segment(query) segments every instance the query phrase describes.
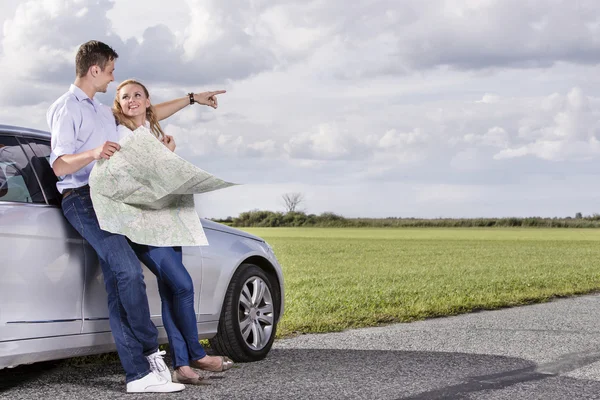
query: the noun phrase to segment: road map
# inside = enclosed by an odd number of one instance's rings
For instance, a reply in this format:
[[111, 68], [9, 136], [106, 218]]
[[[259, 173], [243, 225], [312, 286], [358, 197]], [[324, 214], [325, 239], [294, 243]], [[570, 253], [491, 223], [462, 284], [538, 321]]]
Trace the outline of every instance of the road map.
[[222, 180], [190, 163], [165, 147], [147, 128], [142, 126], [120, 141], [121, 148], [108, 160], [102, 159], [98, 161], [92, 170], [89, 181], [91, 197], [100, 226], [103, 230], [124, 235], [136, 243], [157, 246], [196, 246], [209, 245], [194, 205], [194, 195], [225, 188], [236, 184]]

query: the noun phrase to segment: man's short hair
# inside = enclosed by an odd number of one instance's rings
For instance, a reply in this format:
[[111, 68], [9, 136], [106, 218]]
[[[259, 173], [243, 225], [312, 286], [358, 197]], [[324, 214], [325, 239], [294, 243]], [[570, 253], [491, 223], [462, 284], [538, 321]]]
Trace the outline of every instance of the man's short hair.
[[77, 77], [84, 77], [87, 73], [90, 67], [94, 65], [98, 65], [102, 71], [105, 69], [107, 63], [118, 58], [118, 55], [114, 49], [104, 43], [98, 41], [92, 40], [81, 45], [78, 50], [76, 57], [76, 71]]

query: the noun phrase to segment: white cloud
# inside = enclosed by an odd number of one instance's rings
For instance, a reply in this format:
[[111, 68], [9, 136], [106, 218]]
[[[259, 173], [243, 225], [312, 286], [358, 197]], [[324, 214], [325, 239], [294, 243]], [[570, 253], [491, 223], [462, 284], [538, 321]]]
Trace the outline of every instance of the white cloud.
[[463, 137], [465, 142], [471, 144], [477, 144], [481, 146], [499, 147], [503, 148], [508, 146], [510, 139], [508, 133], [501, 127], [496, 126], [491, 128], [484, 134], [479, 136], [475, 134], [467, 134]]
[[594, 158], [599, 155], [598, 138], [600, 131], [599, 119], [600, 115], [600, 99], [588, 97], [581, 88], [575, 87], [564, 96], [553, 94], [543, 99], [539, 108], [521, 121], [518, 130], [518, 136], [519, 144], [501, 151], [493, 158], [500, 159], [519, 157], [530, 155], [547, 160], [559, 161], [568, 159], [575, 160], [582, 158]]
[[[0, 8], [3, 30], [0, 66], [7, 78], [0, 83], [0, 122], [46, 129], [44, 114], [49, 104], [65, 91], [74, 78], [74, 54], [81, 43], [91, 39], [103, 40], [120, 52], [116, 73], [117, 81], [134, 76], [148, 85], [155, 103], [185, 94], [189, 90], [227, 89], [218, 110], [193, 106], [168, 119], [162, 126], [177, 139], [178, 153], [225, 179], [248, 184], [231, 190], [238, 194], [211, 210], [221, 215], [250, 208], [275, 206], [271, 198], [280, 191], [302, 191], [311, 196], [309, 211], [339, 211], [353, 216], [373, 213], [370, 200], [382, 204], [376, 212], [420, 216], [520, 213], [533, 203], [536, 192], [519, 186], [519, 182], [539, 182], [538, 192], [549, 194], [556, 182], [542, 178], [560, 175], [567, 181], [580, 182], [600, 176], [598, 133], [600, 117], [600, 78], [597, 73], [599, 54], [600, 6], [594, 2], [491, 0], [439, 0], [431, 2], [384, 0], [350, 3], [339, 0], [280, 1], [174, 0], [167, 7], [157, 0], [118, 2], [103, 0], [35, 0], [24, 2], [3, 2]], [[520, 202], [498, 193], [511, 189]], [[346, 198], [363, 196], [355, 205], [344, 203]], [[99, 95], [100, 100], [110, 104], [113, 94]], [[568, 198], [552, 204], [564, 206]], [[546, 212], [559, 210], [549, 205]], [[134, 18], [130, 9], [140, 11]]]
[[377, 147], [383, 149], [388, 149], [394, 147], [398, 147], [400, 148], [417, 144], [426, 143], [427, 135], [422, 133], [418, 128], [411, 132], [403, 133], [398, 133], [395, 129], [389, 130], [377, 141]]
[[[178, 45], [183, 42], [184, 34], [190, 23], [190, 11], [188, 3], [184, 0], [169, 0], [168, 7], [164, 6], [164, 0], [144, 0], [143, 6], [138, 7], [130, 1], [115, 1], [113, 6], [107, 13], [107, 18], [110, 20], [112, 29], [123, 41], [134, 38], [142, 42], [144, 31], [149, 27], [159, 25], [165, 25], [174, 35], [177, 39]], [[134, 17], [131, 8], [135, 8]]]
[[334, 159], [350, 157], [357, 146], [353, 143], [354, 139], [348, 136], [347, 132], [340, 131], [337, 126], [328, 124], [322, 124], [316, 128], [316, 132], [309, 132], [294, 136], [283, 147], [286, 153], [293, 158], [320, 159]]
[[482, 99], [477, 101], [479, 103], [493, 104], [498, 102], [500, 100], [499, 96], [492, 94], [486, 93], [483, 97]]
[[554, 161], [575, 160], [588, 159], [586, 160], [597, 159], [600, 154], [600, 143], [596, 138], [592, 137], [587, 141], [579, 141], [571, 142], [556, 140], [538, 140], [532, 143], [529, 143], [520, 147], [502, 150], [493, 157], [498, 160], [531, 155], [545, 160]]

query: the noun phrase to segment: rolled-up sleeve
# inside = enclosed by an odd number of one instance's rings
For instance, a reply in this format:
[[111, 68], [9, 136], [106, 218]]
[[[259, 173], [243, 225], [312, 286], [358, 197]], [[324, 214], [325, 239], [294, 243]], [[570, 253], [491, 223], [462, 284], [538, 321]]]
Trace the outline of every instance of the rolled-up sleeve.
[[67, 154], [74, 154], [76, 150], [77, 138], [77, 128], [76, 117], [77, 109], [72, 104], [69, 108], [69, 101], [66, 101], [49, 110], [47, 116], [48, 124], [51, 130], [51, 152], [49, 161], [51, 166], [61, 156]]

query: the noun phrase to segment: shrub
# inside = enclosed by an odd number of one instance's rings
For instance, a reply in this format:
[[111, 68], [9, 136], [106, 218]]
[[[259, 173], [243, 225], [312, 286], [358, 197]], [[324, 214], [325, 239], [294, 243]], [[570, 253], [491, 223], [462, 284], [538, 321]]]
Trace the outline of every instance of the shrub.
[[[600, 228], [600, 213], [578, 219], [570, 217], [560, 218], [527, 217], [523, 218], [514, 217], [502, 218], [440, 218], [430, 219], [390, 217], [386, 218], [346, 218], [333, 212], [325, 212], [319, 215], [309, 214], [302, 212], [289, 212], [285, 213], [262, 210], [254, 210], [242, 213], [236, 218], [231, 219], [230, 225], [240, 227], [368, 227], [385, 227], [389, 228], [400, 227], [544, 227], [567, 228]], [[218, 222], [230, 222], [226, 220]]]

